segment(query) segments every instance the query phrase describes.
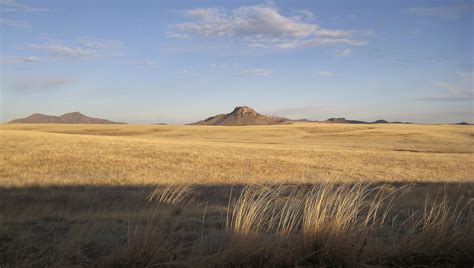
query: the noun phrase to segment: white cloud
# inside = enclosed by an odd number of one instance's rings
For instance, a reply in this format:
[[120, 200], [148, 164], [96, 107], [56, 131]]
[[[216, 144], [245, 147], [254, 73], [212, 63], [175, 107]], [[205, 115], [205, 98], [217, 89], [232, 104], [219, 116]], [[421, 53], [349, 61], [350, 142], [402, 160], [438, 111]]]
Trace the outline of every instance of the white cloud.
[[432, 82], [432, 84], [433, 86], [438, 88], [445, 89], [454, 94], [458, 91], [455, 86], [449, 83], [445, 82]]
[[53, 60], [83, 59], [85, 59], [100, 55], [108, 55], [119, 50], [122, 46], [121, 41], [100, 39], [88, 37], [83, 37], [76, 40], [72, 44], [59, 40], [54, 40], [47, 38], [45, 43], [41, 44], [26, 44], [21, 47], [48, 52], [49, 57], [46, 59]]
[[277, 47], [283, 49], [289, 49], [294, 48], [299, 46], [300, 44], [299, 42], [293, 41], [294, 42], [289, 42], [278, 44]]
[[39, 57], [33, 56], [28, 56], [14, 57], [10, 57], [0, 56], [0, 63], [4, 64], [8, 64], [27, 63], [32, 63], [42, 61], [43, 59]]
[[9, 19], [0, 18], [0, 26], [20, 27], [27, 28], [31, 27], [29, 23], [24, 21], [13, 20]]
[[80, 43], [85, 47], [96, 49], [107, 50], [117, 49], [122, 47], [122, 43], [118, 41], [114, 40], [104, 40], [88, 37], [83, 37], [79, 39]]
[[308, 46], [323, 46], [338, 45], [359, 46], [365, 45], [369, 42], [358, 40], [341, 38], [331, 39], [326, 38], [322, 39], [316, 39], [306, 40], [302, 42], [303, 45]]
[[422, 16], [435, 17], [445, 19], [455, 19], [461, 16], [463, 12], [469, 12], [472, 8], [468, 5], [455, 5], [451, 6], [447, 6], [429, 7], [417, 7], [406, 9], [405, 13], [417, 16]]
[[247, 46], [251, 47], [288, 49], [303, 46], [319, 46], [334, 45], [357, 46], [368, 44], [367, 40], [358, 40], [362, 37], [366, 37], [374, 33], [372, 30], [343, 30], [321, 29], [316, 23], [312, 22], [314, 15], [310, 12], [306, 10], [302, 10], [294, 11], [295, 16], [285, 16], [278, 9], [272, 5], [264, 5], [257, 5], [245, 6], [230, 10], [211, 8], [200, 8], [189, 10], [184, 13], [194, 21], [190, 22], [174, 24], [168, 34], [169, 37], [185, 35], [186, 37], [193, 36], [212, 38], [230, 38], [238, 41], [247, 42]]
[[263, 44], [257, 43], [252, 43], [247, 45], [249, 46], [247, 47], [256, 48], [268, 48], [269, 46]]
[[184, 70], [183, 70], [177, 73], [185, 76], [196, 77], [200, 77], [200, 75], [192, 71], [186, 69]]
[[188, 39], [190, 36], [186, 34], [182, 34], [173, 32], [168, 32], [166, 36], [171, 38], [184, 39]]
[[45, 11], [49, 10], [45, 8], [38, 8], [34, 7], [24, 4], [22, 4], [15, 0], [0, 0], [0, 9], [4, 12], [16, 11], [27, 12]]
[[315, 19], [315, 15], [311, 12], [307, 10], [301, 9], [297, 10], [294, 10], [293, 13], [294, 13], [296, 18], [300, 20], [314, 21], [313, 20]]
[[44, 91], [60, 89], [64, 87], [73, 83], [75, 80], [67, 77], [55, 76], [25, 76], [23, 77], [18, 77], [9, 85], [9, 89], [22, 92], [27, 92]]
[[459, 78], [464, 79], [470, 80], [474, 80], [474, 71], [470, 71], [472, 72], [460, 72], [458, 75]]
[[339, 51], [336, 52], [336, 56], [340, 57], [344, 57], [352, 54], [352, 49], [350, 48], [347, 48], [343, 49]]
[[143, 66], [150, 66], [155, 64], [155, 62], [151, 60], [147, 59], [142, 60], [136, 61], [135, 61], [131, 63], [132, 65]]
[[244, 76], [270, 76], [272, 73], [272, 71], [267, 69], [245, 69], [240, 71], [239, 75]]
[[450, 83], [444, 82], [434, 82], [431, 84], [435, 87], [449, 91], [452, 95], [454, 95], [462, 97], [471, 97], [472, 99], [473, 93], [473, 89], [461, 89], [460, 87]]
[[84, 48], [76, 47], [72, 47], [61, 44], [51, 44], [45, 45], [29, 44], [28, 47], [34, 49], [43, 50], [49, 52], [52, 57], [61, 58], [65, 59], [70, 58], [74, 59], [87, 58], [95, 55], [97, 53], [93, 50]]
[[469, 83], [467, 86], [463, 86], [451, 83], [446, 82], [436, 81], [437, 82], [432, 82], [432, 86], [436, 88], [444, 90], [448, 92], [447, 94], [442, 94], [434, 95], [417, 99], [417, 100], [430, 101], [472, 101], [474, 97], [474, 89], [472, 88], [472, 84]]
[[333, 76], [333, 73], [328, 71], [320, 71], [316, 73], [317, 76], [322, 77], [326, 77], [328, 78]]
[[374, 34], [374, 30], [366, 30], [362, 31], [356, 30], [336, 30], [324, 29], [320, 29], [315, 32], [316, 37], [317, 36], [333, 38], [349, 38], [355, 36], [369, 36]]
[[251, 35], [261, 35], [288, 36], [303, 37], [308, 36], [319, 27], [315, 24], [305, 23], [295, 18], [282, 16], [276, 9], [270, 6], [262, 5], [240, 7], [229, 12], [222, 9], [208, 8], [200, 8], [187, 11], [186, 14], [196, 19], [196, 22], [178, 24], [173, 27], [177, 30], [190, 33], [191, 34], [209, 37], [213, 36], [226, 37], [239, 37]]

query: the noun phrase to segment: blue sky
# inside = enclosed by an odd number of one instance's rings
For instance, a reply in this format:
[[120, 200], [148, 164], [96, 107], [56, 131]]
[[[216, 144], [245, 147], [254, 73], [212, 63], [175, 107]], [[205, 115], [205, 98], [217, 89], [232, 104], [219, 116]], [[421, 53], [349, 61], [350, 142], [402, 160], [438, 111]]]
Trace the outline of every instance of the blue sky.
[[2, 122], [36, 113], [59, 115], [68, 112], [79, 111], [87, 115], [132, 123], [188, 123], [219, 113], [230, 112], [234, 106], [248, 105], [265, 114], [321, 120], [333, 117], [367, 120], [383, 119], [427, 123], [473, 122], [473, 22], [474, 5], [472, 1], [207, 1], [62, 1], [56, 0], [40, 1], [0, 0], [1, 62], [0, 118]]

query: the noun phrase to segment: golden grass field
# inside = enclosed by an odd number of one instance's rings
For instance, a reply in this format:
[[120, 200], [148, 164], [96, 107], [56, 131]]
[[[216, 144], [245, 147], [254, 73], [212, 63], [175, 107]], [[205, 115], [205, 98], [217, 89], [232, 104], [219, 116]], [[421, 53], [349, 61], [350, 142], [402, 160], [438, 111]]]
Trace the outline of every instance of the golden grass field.
[[0, 186], [52, 185], [136, 185], [166, 183], [281, 183], [285, 182], [310, 183], [327, 180], [335, 181], [438, 182], [459, 182], [474, 181], [474, 126], [434, 125], [406, 125], [396, 124], [362, 125], [312, 123], [299, 123], [286, 125], [234, 127], [209, 126], [98, 125], [45, 125], [5, 124], [0, 126]]
[[0, 267], [313, 267], [318, 266], [359, 267], [363, 266], [456, 265], [470, 267], [474, 261], [474, 127], [447, 125], [403, 125], [399, 124], [355, 125], [316, 123], [297, 123], [284, 125], [237, 127], [200, 126], [0, 124]]

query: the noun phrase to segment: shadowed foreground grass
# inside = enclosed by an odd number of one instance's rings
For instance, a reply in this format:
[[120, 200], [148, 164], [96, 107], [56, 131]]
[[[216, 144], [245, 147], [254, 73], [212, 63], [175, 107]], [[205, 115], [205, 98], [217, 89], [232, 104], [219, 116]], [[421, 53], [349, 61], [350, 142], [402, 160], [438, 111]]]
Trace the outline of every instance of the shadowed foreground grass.
[[0, 264], [8, 266], [99, 266], [103, 267], [130, 266], [146, 267], [153, 266], [242, 266], [287, 266], [342, 265], [348, 266], [365, 265], [398, 265], [419, 264], [430, 265], [453, 264], [472, 264], [474, 260], [473, 204], [474, 184], [335, 184], [324, 183], [312, 185], [238, 185], [230, 186], [178, 185], [140, 187], [136, 186], [87, 186], [12, 188], [0, 188]]

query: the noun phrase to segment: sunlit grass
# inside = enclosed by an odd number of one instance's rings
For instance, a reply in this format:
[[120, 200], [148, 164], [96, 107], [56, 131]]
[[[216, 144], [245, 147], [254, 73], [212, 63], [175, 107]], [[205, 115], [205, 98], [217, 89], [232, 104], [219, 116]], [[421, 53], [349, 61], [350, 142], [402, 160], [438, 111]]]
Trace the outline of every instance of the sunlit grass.
[[91, 184], [98, 185], [137, 185], [163, 183], [269, 183], [282, 182], [311, 183], [324, 180], [337, 181], [472, 181], [472, 168], [474, 164], [472, 126], [386, 125], [346, 125], [310, 123], [272, 126], [230, 127], [183, 126], [55, 125], [0, 125], [0, 182], [2, 186]]

